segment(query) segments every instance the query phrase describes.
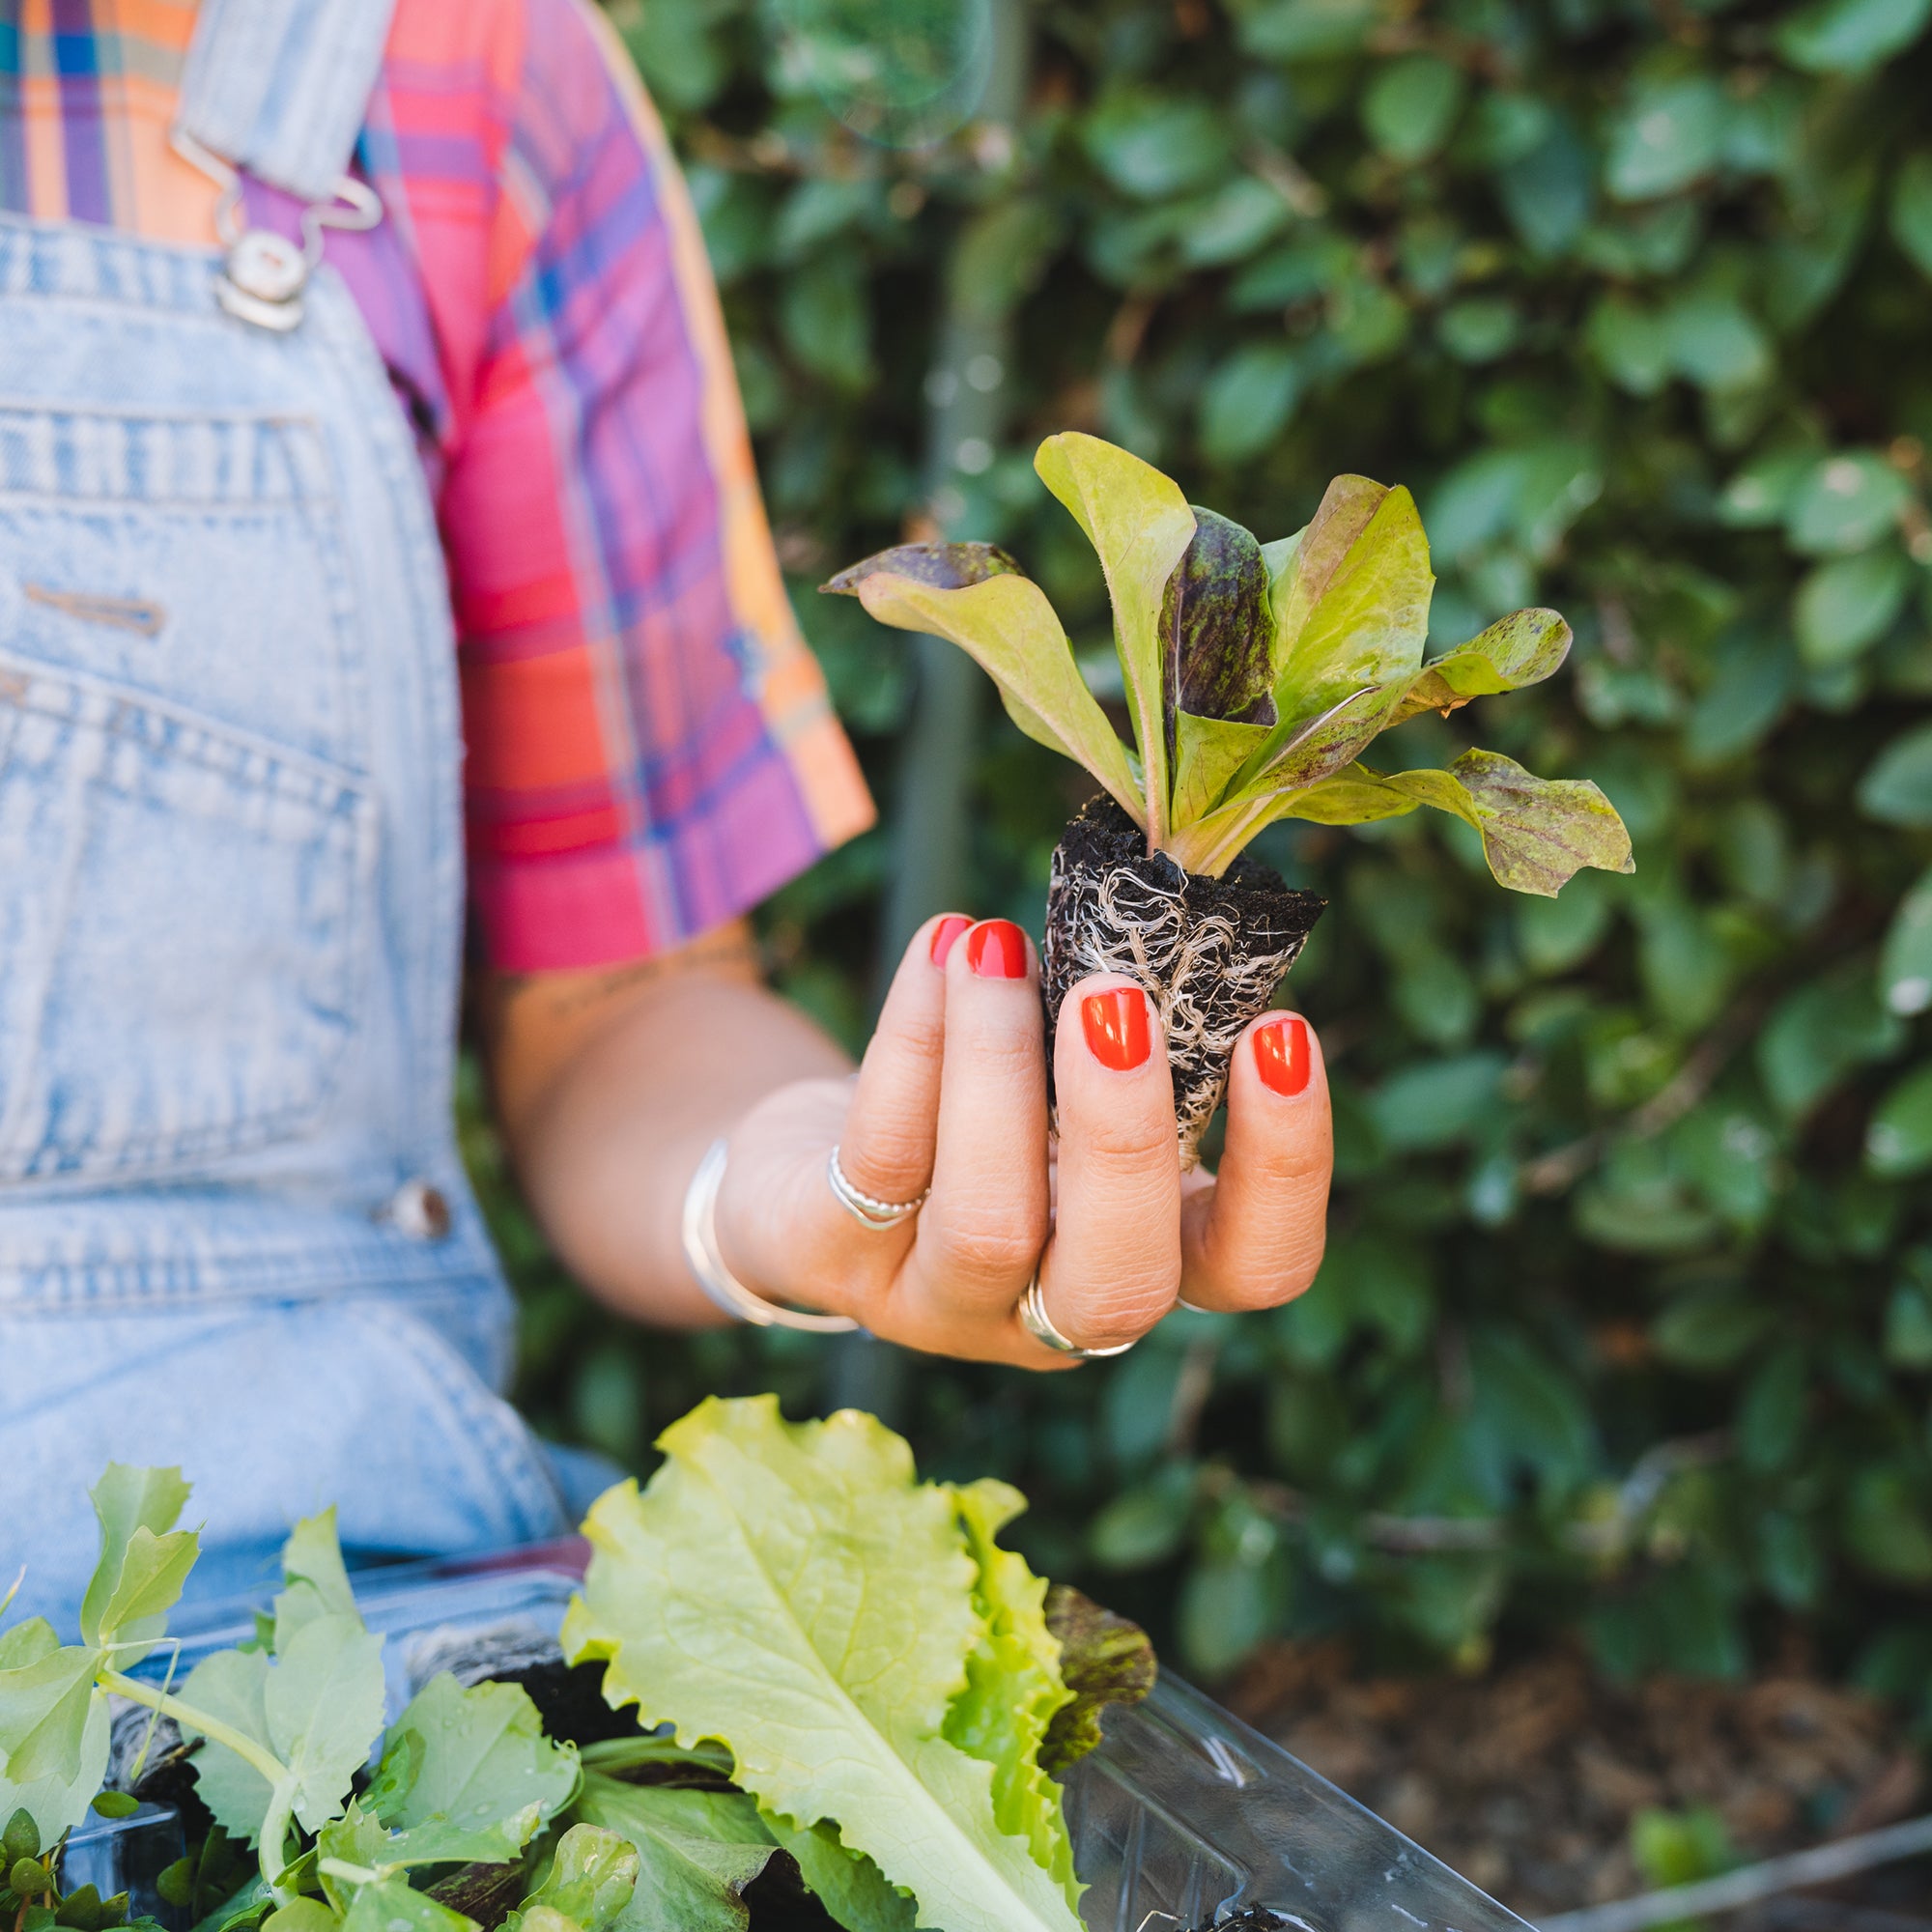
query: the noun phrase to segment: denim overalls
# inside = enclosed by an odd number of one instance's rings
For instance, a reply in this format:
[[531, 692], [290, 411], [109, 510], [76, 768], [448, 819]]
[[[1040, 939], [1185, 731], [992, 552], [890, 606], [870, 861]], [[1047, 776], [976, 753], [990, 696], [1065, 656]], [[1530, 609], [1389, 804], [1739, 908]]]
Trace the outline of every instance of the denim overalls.
[[[453, 1550], [554, 1535], [565, 1522], [551, 1463], [499, 1394], [512, 1343], [509, 1299], [454, 1150], [450, 1107], [463, 896], [456, 659], [442, 556], [417, 451], [362, 318], [326, 264], [307, 282], [300, 324], [283, 333], [229, 314], [214, 294], [222, 254], [0, 216], [0, 1593], [28, 1565], [17, 1605], [71, 1626], [96, 1540], [85, 1492], [109, 1460], [181, 1465], [195, 1487], [187, 1520], [206, 1522], [203, 1590], [252, 1581], [295, 1517], [335, 1502], [344, 1543], [367, 1552]], [[392, 0], [204, 0], [183, 95], [183, 127], [218, 156], [304, 201], [327, 203], [348, 164], [381, 55]]]

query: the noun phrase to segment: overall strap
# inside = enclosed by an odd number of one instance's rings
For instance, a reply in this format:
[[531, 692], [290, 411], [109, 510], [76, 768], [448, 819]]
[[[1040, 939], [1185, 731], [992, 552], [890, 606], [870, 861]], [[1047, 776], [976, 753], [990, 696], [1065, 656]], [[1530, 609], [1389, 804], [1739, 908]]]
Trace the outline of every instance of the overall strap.
[[310, 203], [328, 200], [348, 168], [379, 71], [395, 0], [203, 0], [183, 81], [180, 126], [193, 140], [255, 178]]

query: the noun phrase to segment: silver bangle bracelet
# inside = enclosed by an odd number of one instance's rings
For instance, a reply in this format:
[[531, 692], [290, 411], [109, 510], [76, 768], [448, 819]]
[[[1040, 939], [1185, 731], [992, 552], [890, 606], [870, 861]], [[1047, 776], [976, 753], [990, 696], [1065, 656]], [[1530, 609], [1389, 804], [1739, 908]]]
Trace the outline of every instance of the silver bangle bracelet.
[[781, 1327], [818, 1333], [855, 1332], [861, 1324], [847, 1316], [808, 1313], [770, 1302], [737, 1279], [721, 1258], [716, 1235], [716, 1204], [726, 1164], [726, 1141], [722, 1137], [712, 1144], [692, 1179], [685, 1199], [682, 1217], [682, 1240], [687, 1261], [697, 1283], [714, 1305], [736, 1321], [763, 1327]]

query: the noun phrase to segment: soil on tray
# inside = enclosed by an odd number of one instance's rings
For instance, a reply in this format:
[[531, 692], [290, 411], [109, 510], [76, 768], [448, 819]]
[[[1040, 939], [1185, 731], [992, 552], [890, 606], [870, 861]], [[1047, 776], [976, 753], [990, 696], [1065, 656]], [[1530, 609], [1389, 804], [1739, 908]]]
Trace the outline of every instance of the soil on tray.
[[[1479, 1678], [1352, 1676], [1342, 1645], [1273, 1646], [1256, 1659], [1227, 1695], [1231, 1707], [1286, 1748], [1520, 1915], [1533, 1918], [1650, 1889], [1630, 1853], [1631, 1821], [1643, 1808], [1709, 1806], [1720, 1813], [1740, 1857], [1749, 1861], [1881, 1827], [1932, 1806], [1932, 1783], [1901, 1716], [1871, 1697], [1817, 1678], [1798, 1656], [1759, 1681], [1738, 1685], [1663, 1677], [1626, 1687], [1605, 1682], [1581, 1656], [1565, 1650], [1503, 1665]], [[1932, 1921], [1932, 1861], [1917, 1861], [1833, 1890]]]

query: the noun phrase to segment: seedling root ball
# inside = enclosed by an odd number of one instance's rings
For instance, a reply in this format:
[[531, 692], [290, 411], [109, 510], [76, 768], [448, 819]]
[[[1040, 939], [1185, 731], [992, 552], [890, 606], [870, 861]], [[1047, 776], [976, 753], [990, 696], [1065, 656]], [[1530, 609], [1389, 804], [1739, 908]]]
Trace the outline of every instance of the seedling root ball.
[[1166, 1037], [1183, 1168], [1196, 1164], [1201, 1140], [1225, 1091], [1233, 1050], [1244, 1029], [1267, 1008], [1326, 903], [1317, 894], [1290, 889], [1271, 867], [1242, 853], [1219, 879], [1186, 872], [1165, 853], [1148, 854], [1145, 836], [1117, 802], [1098, 793], [1070, 823], [1054, 853], [1047, 896], [1042, 991], [1050, 1032], [1069, 989], [1090, 973], [1116, 972], [1140, 983], [1154, 1006]]

